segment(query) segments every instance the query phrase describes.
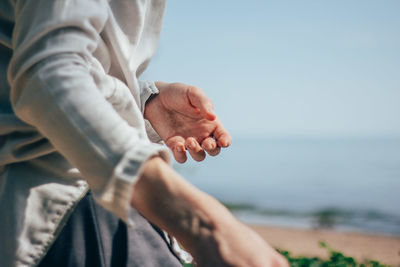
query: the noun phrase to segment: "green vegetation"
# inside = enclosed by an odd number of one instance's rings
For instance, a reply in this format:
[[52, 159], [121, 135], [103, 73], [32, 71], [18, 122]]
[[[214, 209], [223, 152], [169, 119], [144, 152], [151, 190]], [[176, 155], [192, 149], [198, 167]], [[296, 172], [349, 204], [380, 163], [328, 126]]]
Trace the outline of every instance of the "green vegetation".
[[388, 265], [381, 264], [380, 262], [372, 260], [368, 260], [361, 263], [357, 262], [353, 257], [346, 256], [340, 252], [334, 250], [321, 241], [320, 246], [327, 249], [329, 254], [329, 259], [322, 259], [315, 257], [292, 257], [288, 251], [279, 251], [283, 255], [284, 255], [289, 262], [292, 267], [388, 267]]
[[[324, 243], [320, 241], [320, 246], [328, 250], [329, 255], [329, 259], [322, 259], [315, 257], [302, 257], [304, 256], [294, 257], [289, 254], [291, 252], [278, 250], [282, 255], [286, 257], [291, 267], [390, 267], [387, 265], [381, 264], [380, 262], [372, 260], [365, 261], [359, 264], [353, 257], [346, 256], [340, 252], [334, 250]], [[184, 264], [184, 267], [192, 267], [195, 265], [189, 264]]]

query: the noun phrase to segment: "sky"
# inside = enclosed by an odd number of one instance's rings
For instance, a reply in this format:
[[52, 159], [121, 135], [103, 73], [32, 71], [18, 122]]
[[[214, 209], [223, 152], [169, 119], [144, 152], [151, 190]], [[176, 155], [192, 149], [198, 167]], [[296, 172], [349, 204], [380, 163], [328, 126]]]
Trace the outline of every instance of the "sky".
[[182, 82], [201, 87], [214, 103], [217, 114], [234, 137], [292, 136], [329, 137], [400, 137], [400, 1], [337, 0], [333, 1], [285, 0], [276, 1], [254, 0], [250, 1], [170, 0], [167, 5], [163, 28], [158, 51], [142, 79]]

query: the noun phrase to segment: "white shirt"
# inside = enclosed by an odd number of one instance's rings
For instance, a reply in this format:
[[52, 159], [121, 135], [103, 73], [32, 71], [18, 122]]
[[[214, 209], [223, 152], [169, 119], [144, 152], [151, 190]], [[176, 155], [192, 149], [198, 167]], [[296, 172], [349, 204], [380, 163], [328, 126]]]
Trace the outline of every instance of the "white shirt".
[[166, 148], [148, 140], [157, 136], [143, 117], [144, 104], [150, 95], [159, 92], [152, 82], [141, 82], [137, 79], [147, 66], [154, 53], [159, 37], [166, 0], [125, 1], [121, 0], [0, 0], [0, 218], [0, 256], [1, 266], [34, 266], [39, 262], [49, 248], [76, 204], [90, 187], [100, 204], [127, 222], [132, 185], [140, 172], [141, 165], [150, 157], [158, 154], [168, 161], [169, 154]]

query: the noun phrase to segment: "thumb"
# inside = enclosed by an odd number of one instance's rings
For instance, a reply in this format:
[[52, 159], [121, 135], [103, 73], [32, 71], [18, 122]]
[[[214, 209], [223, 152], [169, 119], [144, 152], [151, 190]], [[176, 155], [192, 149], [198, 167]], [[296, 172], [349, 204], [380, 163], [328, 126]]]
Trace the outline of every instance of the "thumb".
[[212, 101], [208, 98], [200, 88], [196, 87], [190, 87], [188, 90], [188, 97], [190, 102], [192, 106], [199, 110], [201, 115], [205, 118], [209, 120], [215, 120], [216, 116], [214, 110]]

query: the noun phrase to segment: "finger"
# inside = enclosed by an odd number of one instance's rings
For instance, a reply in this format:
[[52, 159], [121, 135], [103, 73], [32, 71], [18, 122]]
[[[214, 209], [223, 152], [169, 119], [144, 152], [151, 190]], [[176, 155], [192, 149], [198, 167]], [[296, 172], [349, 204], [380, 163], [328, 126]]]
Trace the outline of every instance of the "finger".
[[173, 154], [176, 161], [180, 163], [182, 163], [186, 162], [187, 158], [186, 152], [185, 149], [185, 140], [183, 137], [179, 136], [176, 136], [171, 138], [166, 141], [166, 145], [170, 148]]
[[198, 108], [203, 117], [209, 120], [215, 120], [216, 116], [214, 110], [212, 101], [208, 98], [200, 88], [196, 87], [190, 87], [188, 90], [188, 97], [191, 104], [196, 108]]
[[218, 146], [222, 147], [226, 147], [230, 146], [232, 142], [232, 138], [226, 129], [221, 125], [220, 124], [214, 132], [214, 135], [217, 139], [218, 141], [217, 142]]
[[200, 161], [204, 160], [205, 156], [206, 156], [204, 151], [194, 137], [190, 137], [186, 139], [185, 145], [189, 152], [192, 158], [196, 161]]
[[210, 137], [209, 137], [204, 140], [203, 141], [201, 145], [204, 150], [211, 156], [215, 156], [218, 155], [220, 151], [220, 147], [218, 147], [216, 142], [214, 138]]

